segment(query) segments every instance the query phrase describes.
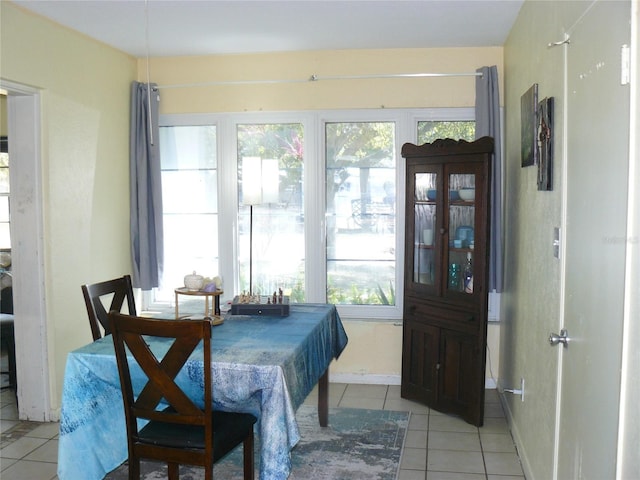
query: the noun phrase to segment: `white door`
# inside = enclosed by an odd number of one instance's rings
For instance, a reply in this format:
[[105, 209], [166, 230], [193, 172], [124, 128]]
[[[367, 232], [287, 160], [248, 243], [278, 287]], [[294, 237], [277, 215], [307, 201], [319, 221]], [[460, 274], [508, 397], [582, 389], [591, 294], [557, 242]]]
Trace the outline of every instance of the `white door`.
[[586, 12], [569, 31], [570, 43], [565, 46], [567, 66], [567, 149], [564, 295], [564, 326], [571, 340], [566, 349], [561, 344], [553, 348], [562, 348], [561, 372], [559, 382], [561, 394], [557, 437], [557, 479], [615, 479], [622, 339], [627, 190], [629, 155], [629, 85], [621, 85], [621, 45], [630, 43], [630, 1], [600, 1], [596, 3], [583, 2]]

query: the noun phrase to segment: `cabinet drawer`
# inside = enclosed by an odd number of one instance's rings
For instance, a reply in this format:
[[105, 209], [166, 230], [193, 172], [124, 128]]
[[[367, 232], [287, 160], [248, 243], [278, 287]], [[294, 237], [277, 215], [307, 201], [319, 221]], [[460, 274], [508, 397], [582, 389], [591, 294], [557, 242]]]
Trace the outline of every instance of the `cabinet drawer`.
[[441, 308], [416, 302], [407, 301], [405, 304], [405, 316], [410, 317], [414, 320], [449, 328], [453, 326], [463, 328], [468, 331], [477, 329], [479, 325], [479, 316], [470, 311], [466, 311], [447, 308]]

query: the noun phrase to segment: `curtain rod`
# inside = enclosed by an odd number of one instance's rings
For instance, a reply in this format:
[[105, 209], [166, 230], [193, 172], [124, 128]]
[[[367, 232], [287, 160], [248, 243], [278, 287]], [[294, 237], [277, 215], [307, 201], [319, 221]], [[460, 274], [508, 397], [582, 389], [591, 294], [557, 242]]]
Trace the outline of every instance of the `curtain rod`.
[[436, 77], [482, 76], [482, 72], [474, 72], [472, 73], [420, 73], [388, 74], [357, 75], [337, 76], [320, 76], [313, 73], [308, 79], [302, 79], [280, 80], [275, 79], [271, 80], [217, 81], [168, 85], [158, 86], [159, 89], [201, 87], [223, 85], [238, 85], [261, 84], [298, 83], [304, 83], [321, 81], [326, 80], [342, 80], [365, 79], [400, 78], [413, 78]]

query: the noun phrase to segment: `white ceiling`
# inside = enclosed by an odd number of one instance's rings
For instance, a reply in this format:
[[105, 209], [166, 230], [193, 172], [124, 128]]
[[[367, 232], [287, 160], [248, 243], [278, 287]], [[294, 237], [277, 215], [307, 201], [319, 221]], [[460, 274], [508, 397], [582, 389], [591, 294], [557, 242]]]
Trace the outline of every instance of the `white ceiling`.
[[503, 45], [521, 7], [523, 0], [269, 0], [41, 0], [13, 0], [18, 5], [137, 57], [152, 56], [171, 56], [296, 51], [309, 50], [499, 46]]

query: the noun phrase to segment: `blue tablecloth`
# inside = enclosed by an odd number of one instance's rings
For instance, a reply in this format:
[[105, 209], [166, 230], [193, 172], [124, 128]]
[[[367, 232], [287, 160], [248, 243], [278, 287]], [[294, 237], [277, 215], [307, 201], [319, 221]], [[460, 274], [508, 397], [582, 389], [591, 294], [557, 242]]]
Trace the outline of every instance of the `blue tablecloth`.
[[[250, 412], [258, 418], [258, 434], [261, 438], [260, 480], [279, 480], [287, 478], [291, 470], [290, 451], [300, 439], [294, 413], [327, 369], [332, 359], [338, 357], [347, 344], [347, 336], [334, 306], [321, 304], [291, 304], [289, 317], [227, 316], [223, 324], [212, 328], [212, 362], [214, 407], [224, 410]], [[58, 455], [58, 477], [62, 480], [99, 480], [127, 459], [126, 427], [118, 373], [111, 335], [69, 353], [67, 361], [63, 388]], [[202, 351], [193, 355], [178, 376], [179, 381], [194, 399], [202, 398]], [[155, 338], [150, 341], [151, 349], [161, 355], [168, 347], [166, 341]]]

